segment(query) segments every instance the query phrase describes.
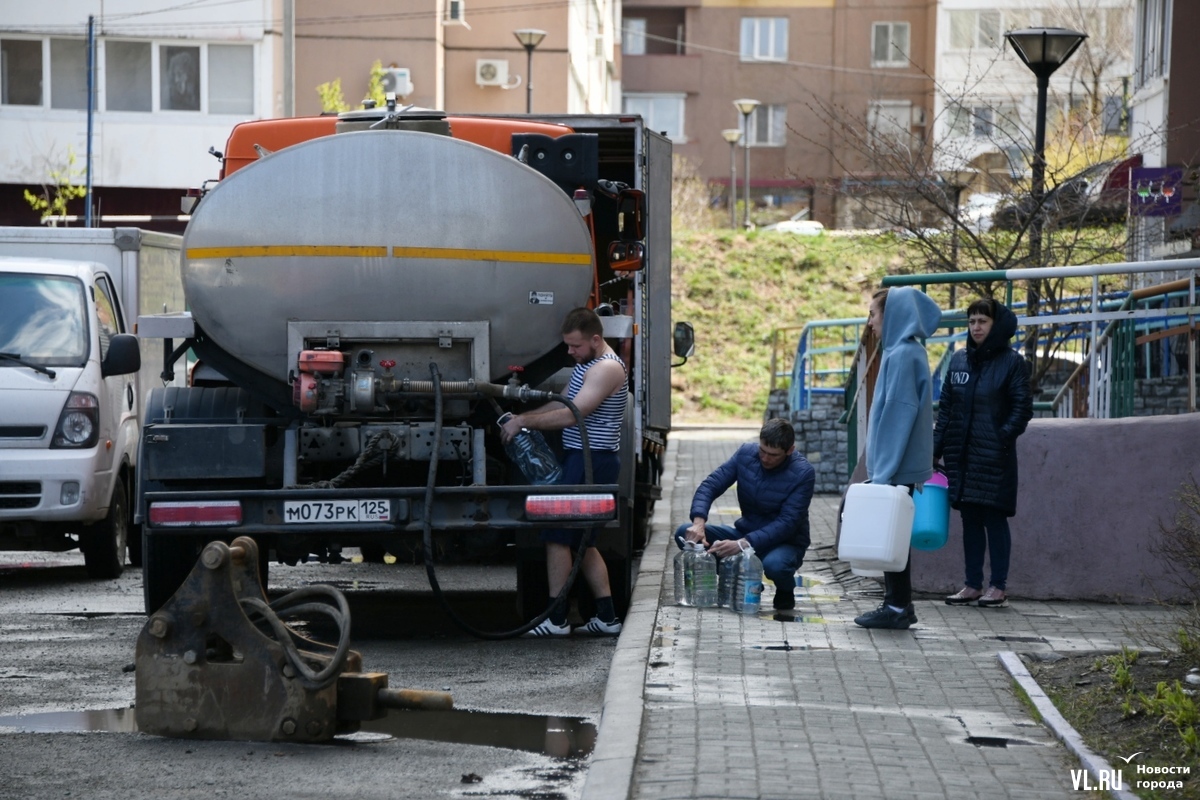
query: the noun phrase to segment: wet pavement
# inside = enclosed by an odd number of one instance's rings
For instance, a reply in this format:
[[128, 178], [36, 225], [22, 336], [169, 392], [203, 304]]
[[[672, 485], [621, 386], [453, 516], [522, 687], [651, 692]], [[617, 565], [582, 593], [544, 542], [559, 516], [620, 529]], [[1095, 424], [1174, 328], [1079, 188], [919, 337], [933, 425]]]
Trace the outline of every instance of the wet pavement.
[[[653, 537], [643, 560], [634, 600], [612, 664], [597, 745], [583, 793], [584, 800], [627, 798], [889, 798], [1065, 798], [1075, 796], [1070, 773], [1080, 761], [1025, 711], [997, 654], [1113, 651], [1133, 643], [1132, 631], [1169, 627], [1169, 612], [1159, 607], [1024, 601], [1017, 595], [1008, 609], [949, 607], [938, 596], [914, 601], [919, 623], [907, 631], [865, 630], [853, 625], [853, 617], [878, 605], [882, 594], [879, 583], [853, 575], [834, 557], [838, 496], [817, 495], [810, 510], [813, 544], [804, 563], [794, 613], [772, 613], [773, 586], [768, 582], [759, 616], [743, 617], [726, 610], [674, 606], [671, 565], [675, 550], [669, 534], [687, 515], [694, 487], [742, 442], [754, 440], [758, 429], [676, 430], [667, 461], [664, 499], [656, 509]], [[731, 493], [716, 503], [712, 521], [731, 525], [738, 513]]]

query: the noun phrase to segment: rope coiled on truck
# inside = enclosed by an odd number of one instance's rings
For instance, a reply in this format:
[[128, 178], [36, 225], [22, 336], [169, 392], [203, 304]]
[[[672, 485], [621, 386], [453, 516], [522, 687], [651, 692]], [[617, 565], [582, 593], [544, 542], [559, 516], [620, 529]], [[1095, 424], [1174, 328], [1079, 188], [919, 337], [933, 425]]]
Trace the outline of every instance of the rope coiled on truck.
[[[361, 472], [383, 463], [389, 453], [399, 448], [399, 442], [393, 438], [389, 432], [384, 430], [370, 436], [354, 463], [333, 478], [288, 488], [329, 489], [341, 488]], [[382, 439], [390, 439], [390, 445], [379, 446]]]

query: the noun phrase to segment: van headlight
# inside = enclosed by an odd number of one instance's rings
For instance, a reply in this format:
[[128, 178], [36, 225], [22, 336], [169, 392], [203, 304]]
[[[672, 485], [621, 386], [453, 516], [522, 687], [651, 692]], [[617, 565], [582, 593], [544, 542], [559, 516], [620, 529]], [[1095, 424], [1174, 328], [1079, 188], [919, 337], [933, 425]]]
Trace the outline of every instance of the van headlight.
[[99, 404], [95, 395], [79, 392], [71, 392], [56, 425], [50, 448], [88, 448], [95, 445], [99, 436]]

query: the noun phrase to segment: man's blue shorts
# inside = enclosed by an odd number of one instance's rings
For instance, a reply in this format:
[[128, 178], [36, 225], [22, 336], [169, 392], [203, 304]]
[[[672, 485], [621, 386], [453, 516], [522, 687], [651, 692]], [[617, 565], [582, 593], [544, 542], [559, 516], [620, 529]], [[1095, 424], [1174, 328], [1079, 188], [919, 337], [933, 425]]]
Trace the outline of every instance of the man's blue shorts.
[[[591, 450], [593, 477], [593, 484], [614, 484], [618, 482], [620, 470], [620, 460], [618, 451]], [[577, 548], [581, 536], [589, 534], [588, 546], [593, 546], [597, 535], [597, 528], [589, 529], [547, 529], [540, 532], [539, 537], [542, 542], [561, 544]], [[567, 450], [564, 455], [562, 465], [563, 473], [559, 483], [565, 485], [578, 485], [584, 483], [584, 459], [582, 450]]]

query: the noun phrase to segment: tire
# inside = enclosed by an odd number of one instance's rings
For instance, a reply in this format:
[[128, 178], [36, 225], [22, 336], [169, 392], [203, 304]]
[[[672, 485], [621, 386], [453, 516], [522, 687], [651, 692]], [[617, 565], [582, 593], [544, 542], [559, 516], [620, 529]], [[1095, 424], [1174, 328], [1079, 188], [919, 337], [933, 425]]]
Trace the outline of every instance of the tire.
[[147, 615], [153, 614], [169, 600], [188, 577], [196, 562], [202, 545], [217, 536], [202, 537], [182, 535], [153, 535], [143, 530], [143, 586], [145, 607]]
[[385, 545], [376, 543], [364, 543], [359, 545], [360, 552], [365, 563], [373, 563], [380, 564], [385, 563], [385, 557], [387, 550]]
[[81, 548], [84, 554], [86, 571], [89, 577], [96, 579], [114, 579], [119, 577], [124, 569], [130, 525], [127, 496], [123, 481], [119, 477], [114, 480], [113, 492], [107, 517], [103, 521], [92, 526], [84, 532], [81, 538]]
[[523, 558], [518, 555], [517, 568], [517, 588], [518, 612], [524, 620], [528, 621], [545, 611], [549, 603], [549, 594], [546, 561], [542, 558]]

